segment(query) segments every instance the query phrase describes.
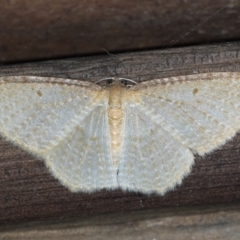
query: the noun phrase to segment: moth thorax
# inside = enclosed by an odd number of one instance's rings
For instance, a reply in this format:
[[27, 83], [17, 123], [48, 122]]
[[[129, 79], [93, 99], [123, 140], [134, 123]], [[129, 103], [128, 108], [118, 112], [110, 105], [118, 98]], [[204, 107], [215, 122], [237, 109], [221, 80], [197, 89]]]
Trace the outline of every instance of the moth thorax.
[[113, 165], [117, 165], [119, 161], [118, 155], [120, 157], [122, 144], [121, 145], [122, 139], [122, 130], [124, 113], [122, 107], [122, 93], [124, 89], [120, 84], [115, 84], [109, 87], [109, 97], [108, 116], [109, 130], [110, 132], [111, 148]]

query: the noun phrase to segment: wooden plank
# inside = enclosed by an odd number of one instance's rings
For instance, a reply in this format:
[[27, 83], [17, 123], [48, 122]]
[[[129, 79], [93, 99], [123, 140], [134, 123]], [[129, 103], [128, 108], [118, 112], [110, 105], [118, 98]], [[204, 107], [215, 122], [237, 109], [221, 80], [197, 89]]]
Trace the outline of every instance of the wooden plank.
[[[81, 193], [71, 193], [50, 175], [43, 162], [2, 139], [0, 143], [0, 224], [7, 224], [21, 222], [42, 221], [56, 219], [66, 219], [80, 217], [88, 217], [94, 215], [114, 213], [125, 213], [142, 209], [163, 209], [172, 207], [213, 204], [218, 203], [234, 203], [240, 201], [240, 160], [239, 154], [240, 148], [240, 133], [234, 138], [219, 149], [203, 157], [196, 156], [196, 162], [190, 175], [185, 178], [182, 185], [162, 197], [153, 194], [148, 196], [139, 193], [124, 192], [120, 190], [110, 191], [102, 190], [91, 194]], [[111, 56], [104, 56], [70, 59], [4, 66], [0, 67], [0, 75], [32, 75], [61, 77], [94, 81], [101, 78], [112, 76], [126, 77], [138, 81], [148, 80], [161, 77], [182, 75], [205, 72], [230, 71], [240, 71], [240, 43], [235, 43], [170, 49], [161, 51], [151, 51], [122, 54]]]
[[0, 239], [6, 239], [11, 240], [16, 239], [20, 240], [33, 239], [54, 239], [63, 240], [67, 239], [72, 240], [82, 239], [87, 240], [103, 240], [107, 239], [116, 240], [142, 240], [147, 239], [156, 240], [178, 240], [193, 239], [198, 240], [207, 239], [230, 240], [238, 240], [240, 237], [240, 207], [239, 206], [217, 206], [208, 208], [202, 207], [197, 209], [191, 208], [184, 208], [171, 211], [153, 210], [149, 210], [134, 212], [130, 214], [113, 214], [94, 217], [90, 217], [86, 219], [79, 219], [68, 221], [62, 221], [43, 223], [35, 223], [24, 225], [23, 224], [15, 226], [7, 227], [0, 229]]
[[15, 1], [2, 1], [0, 11], [0, 24], [1, 28], [0, 37], [0, 62], [27, 61], [34, 59], [45, 59], [68, 56], [78, 56], [82, 54], [103, 53], [105, 49], [111, 52], [116, 51], [120, 51], [155, 48], [177, 45], [184, 45], [224, 41], [240, 38], [240, 32], [238, 19], [240, 8], [240, 0], [234, 0], [229, 1], [221, 0], [216, 1], [206, 0], [196, 1], [164, 0], [158, 1], [138, 0], [138, 2], [125, 0], [119, 1], [110, 0], [100, 1], [91, 0], [85, 1], [72, 0], [66, 1], [51, 0], [33, 1], [29, 0]]

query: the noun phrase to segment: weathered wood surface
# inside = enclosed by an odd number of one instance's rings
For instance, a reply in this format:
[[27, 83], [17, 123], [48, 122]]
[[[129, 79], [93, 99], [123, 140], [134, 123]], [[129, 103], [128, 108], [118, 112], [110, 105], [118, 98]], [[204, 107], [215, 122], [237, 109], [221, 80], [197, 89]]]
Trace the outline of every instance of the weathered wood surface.
[[65, 1], [53, 0], [50, 1], [46, 0], [39, 1], [23, 0], [8, 1], [0, 0], [0, 24], [1, 28], [0, 35], [0, 62], [21, 61], [71, 56], [79, 56], [80, 54], [103, 53], [105, 49], [109, 51], [121, 51], [164, 47], [174, 45], [184, 45], [225, 41], [228, 40], [236, 40], [240, 38], [239, 18], [240, 6], [240, 0], [220, 0], [216, 1], [208, 0], [200, 0], [196, 1], [188, 0], [156, 0], [152, 1], [146, 0], [131, 1], [127, 0], [118, 1], [110, 0], [99, 1], [91, 0], [86, 1], [72, 0]]
[[[229, 204], [240, 202], [240, 133], [219, 149], [203, 157], [196, 156], [196, 162], [190, 175], [185, 178], [182, 185], [162, 196], [152, 195], [147, 196], [142, 194], [122, 192], [121, 190], [110, 191], [102, 190], [92, 194], [80, 193], [71, 193], [54, 178], [49, 173], [43, 162], [2, 139], [0, 143], [0, 225], [22, 222], [41, 221], [94, 216], [102, 214], [116, 213], [120, 215], [136, 210], [156, 209], [161, 210], [170, 208], [177, 208], [183, 206], [198, 206], [225, 203]], [[93, 81], [105, 77], [113, 76], [126, 77], [138, 81], [143, 81], [168, 76], [173, 76], [197, 73], [219, 71], [240, 71], [240, 43], [230, 43], [232, 44], [213, 45], [170, 49], [162, 51], [139, 52], [109, 56], [90, 57], [33, 63], [17, 65], [4, 66], [0, 67], [0, 76], [9, 75], [28, 75], [49, 76], [78, 79]]]
[[44, 240], [46, 239], [51, 240], [55, 239], [59, 240], [63, 240], [67, 239], [72, 240], [82, 239], [87, 240], [103, 240], [107, 239], [116, 240], [144, 240], [148, 239], [153, 240], [184, 240], [189, 239], [200, 240], [207, 239], [230, 240], [240, 240], [240, 205], [237, 206], [216, 206], [213, 208], [202, 207], [197, 210], [193, 208], [181, 209], [177, 211], [164, 211], [160, 210], [142, 211], [135, 212], [131, 214], [112, 214], [105, 216], [91, 217], [87, 219], [82, 219], [67, 221], [60, 221], [47, 223], [35, 223], [27, 226], [22, 224], [14, 227], [7, 227], [0, 229], [0, 240], [12, 240], [14, 239], [21, 240], [31, 239]]

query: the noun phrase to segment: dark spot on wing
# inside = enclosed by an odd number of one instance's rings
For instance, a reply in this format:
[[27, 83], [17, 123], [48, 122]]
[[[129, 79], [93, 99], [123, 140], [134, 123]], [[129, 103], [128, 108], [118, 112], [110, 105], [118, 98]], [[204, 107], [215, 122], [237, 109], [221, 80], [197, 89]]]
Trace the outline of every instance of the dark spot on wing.
[[42, 92], [39, 90], [38, 89], [37, 94], [40, 98], [42, 96]]
[[198, 91], [198, 89], [196, 88], [194, 89], [193, 90], [193, 94], [196, 95]]

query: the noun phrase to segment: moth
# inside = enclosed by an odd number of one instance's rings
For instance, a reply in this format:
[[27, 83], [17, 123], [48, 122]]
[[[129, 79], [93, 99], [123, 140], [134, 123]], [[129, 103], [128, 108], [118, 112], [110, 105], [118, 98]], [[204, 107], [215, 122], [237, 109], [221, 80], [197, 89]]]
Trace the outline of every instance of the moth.
[[220, 72], [181, 76], [151, 80], [127, 87], [117, 78], [113, 78], [112, 83], [105, 87], [90, 82], [66, 79], [44, 77], [16, 76], [0, 78], [0, 135], [25, 150], [43, 160], [53, 175], [72, 192], [92, 192], [103, 188], [108, 189], [121, 189], [149, 194], [153, 192], [162, 195], [182, 182], [183, 178], [189, 174], [194, 163], [194, 154], [204, 155], [222, 145], [236, 134], [240, 127], [240, 73]]

